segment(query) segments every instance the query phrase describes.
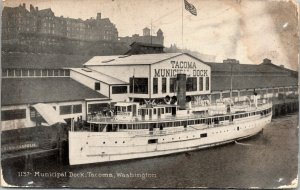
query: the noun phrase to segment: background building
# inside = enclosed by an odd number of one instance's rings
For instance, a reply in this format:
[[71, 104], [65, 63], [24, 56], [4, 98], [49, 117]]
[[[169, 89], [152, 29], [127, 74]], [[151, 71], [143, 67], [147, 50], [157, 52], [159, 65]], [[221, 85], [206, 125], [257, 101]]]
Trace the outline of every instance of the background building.
[[26, 9], [25, 3], [17, 7], [4, 7], [2, 14], [2, 50], [5, 51], [38, 52], [77, 54], [93, 54], [98, 53], [98, 55], [121, 54], [128, 50], [123, 43], [118, 41], [118, 31], [115, 25], [107, 18], [102, 18], [100, 13], [98, 13], [96, 19], [92, 18], [85, 20], [60, 17], [56, 17], [51, 9], [47, 9], [39, 10], [38, 7], [34, 7], [31, 4], [29, 10]]
[[130, 38], [129, 36], [123, 37], [119, 37], [119, 41], [121, 42], [125, 42], [127, 46], [130, 46], [132, 43], [137, 42], [151, 44], [164, 45], [164, 36], [162, 30], [160, 29], [156, 32], [156, 36], [152, 35], [151, 34], [150, 29], [146, 27], [146, 28], [143, 29], [143, 36], [141, 36], [138, 34], [133, 34]]

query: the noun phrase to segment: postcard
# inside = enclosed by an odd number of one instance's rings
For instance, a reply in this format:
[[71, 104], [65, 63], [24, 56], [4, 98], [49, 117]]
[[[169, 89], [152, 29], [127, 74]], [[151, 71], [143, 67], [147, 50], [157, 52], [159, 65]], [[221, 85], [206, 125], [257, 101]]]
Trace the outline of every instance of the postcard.
[[270, 189], [296, 188], [298, 184], [298, 103], [299, 23], [298, 2], [288, 0], [132, 0], [3, 0], [1, 42], [1, 186], [20, 188], [229, 188], [247, 188]]

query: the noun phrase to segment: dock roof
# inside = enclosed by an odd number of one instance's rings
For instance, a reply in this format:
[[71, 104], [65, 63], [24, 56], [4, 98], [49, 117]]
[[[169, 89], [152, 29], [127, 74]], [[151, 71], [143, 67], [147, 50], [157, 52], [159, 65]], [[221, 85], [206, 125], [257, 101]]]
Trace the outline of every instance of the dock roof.
[[57, 69], [65, 67], [73, 67], [79, 68], [77, 67], [82, 67], [84, 63], [93, 57], [94, 56], [84, 55], [76, 55], [54, 54], [26, 53], [16, 52], [2, 52], [1, 62], [2, 64], [1, 66], [3, 70], [7, 68], [16, 69]]
[[[241, 75], [237, 76], [233, 76], [232, 79], [232, 84], [233, 90], [250, 89], [258, 88], [275, 87], [293, 86], [297, 85], [298, 81], [299, 80], [295, 77], [289, 76], [270, 76], [266, 75], [256, 76], [258, 75], [248, 76]], [[230, 76], [213, 76], [211, 80], [211, 83], [212, 91], [219, 91], [230, 90], [231, 78]]]
[[92, 70], [88, 68], [71, 68], [71, 70], [77, 72], [90, 78], [92, 78], [99, 81], [103, 82], [110, 85], [126, 85], [130, 84], [126, 82], [116, 78], [94, 70]]
[[165, 60], [182, 55], [184, 54], [182, 53], [159, 53], [157, 54], [148, 54], [128, 55], [123, 55], [103, 56], [96, 56], [91, 59], [84, 64], [86, 66], [90, 66], [109, 65], [148, 65], [156, 63]]
[[76, 101], [88, 99], [95, 99], [99, 98], [104, 99], [108, 99], [107, 97], [89, 88], [70, 78], [66, 77], [50, 77], [48, 78], [3, 78], [2, 81], [1, 98], [2, 96], [1, 102], [2, 106], [40, 103], [61, 102]]

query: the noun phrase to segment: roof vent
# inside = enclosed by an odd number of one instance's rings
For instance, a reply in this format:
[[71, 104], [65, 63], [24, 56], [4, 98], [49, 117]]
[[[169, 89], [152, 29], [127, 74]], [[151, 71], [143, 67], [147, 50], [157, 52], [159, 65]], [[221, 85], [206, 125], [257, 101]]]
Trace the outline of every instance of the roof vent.
[[92, 71], [86, 68], [81, 69], [86, 72], [92, 72]]
[[102, 63], [106, 63], [116, 60], [114, 59], [108, 59], [110, 60], [106, 60], [102, 61]]
[[121, 56], [117, 57], [119, 58], [125, 58], [130, 56], [132, 55], [123, 55]]

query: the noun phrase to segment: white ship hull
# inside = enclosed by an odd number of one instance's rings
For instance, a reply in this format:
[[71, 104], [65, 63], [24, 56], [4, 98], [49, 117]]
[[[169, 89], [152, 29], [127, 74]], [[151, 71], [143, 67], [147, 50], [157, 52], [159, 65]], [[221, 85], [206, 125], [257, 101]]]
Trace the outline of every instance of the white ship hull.
[[[93, 163], [107, 162], [132, 159], [151, 157], [189, 151], [214, 146], [231, 142], [236, 140], [250, 137], [260, 132], [271, 121], [272, 111], [263, 117], [259, 115], [250, 116], [245, 118], [237, 119], [232, 124], [210, 125], [202, 124], [184, 127], [183, 126], [166, 128], [162, 131], [158, 129], [154, 130], [152, 135], [149, 130], [114, 132], [69, 132], [69, 159], [70, 165], [75, 165]], [[149, 140], [154, 142], [149, 142]]]

